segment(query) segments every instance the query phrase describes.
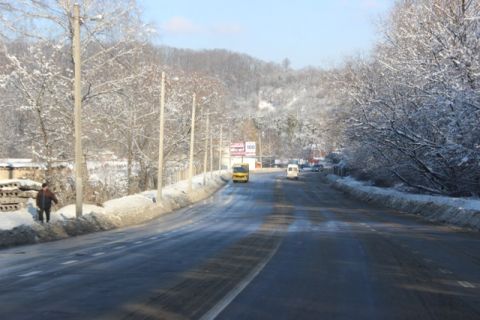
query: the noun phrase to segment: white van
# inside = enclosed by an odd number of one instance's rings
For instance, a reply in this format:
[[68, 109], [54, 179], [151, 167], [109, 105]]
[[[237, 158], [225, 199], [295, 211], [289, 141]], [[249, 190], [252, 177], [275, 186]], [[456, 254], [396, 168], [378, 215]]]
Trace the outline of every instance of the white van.
[[287, 169], [287, 178], [292, 179], [298, 179], [299, 168], [297, 164], [288, 164]]

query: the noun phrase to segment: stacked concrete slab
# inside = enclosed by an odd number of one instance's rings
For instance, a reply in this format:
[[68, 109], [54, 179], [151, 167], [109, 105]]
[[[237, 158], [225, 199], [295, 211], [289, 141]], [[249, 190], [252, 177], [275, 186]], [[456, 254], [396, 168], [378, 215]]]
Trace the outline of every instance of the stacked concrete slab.
[[11, 180], [11, 181], [5, 180], [7, 181], [0, 182], [0, 212], [16, 211], [25, 206], [29, 198], [35, 198], [40, 187], [38, 183], [23, 183], [20, 181]]

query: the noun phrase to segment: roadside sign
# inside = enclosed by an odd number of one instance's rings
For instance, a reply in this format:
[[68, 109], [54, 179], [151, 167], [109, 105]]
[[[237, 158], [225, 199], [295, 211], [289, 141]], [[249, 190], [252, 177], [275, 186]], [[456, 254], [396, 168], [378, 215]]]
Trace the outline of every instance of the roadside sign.
[[230, 146], [230, 155], [233, 156], [244, 156], [245, 154], [245, 146], [243, 142], [239, 142], [241, 143], [231, 143]]
[[255, 141], [248, 141], [246, 142], [245, 143], [245, 155], [248, 156], [256, 156], [256, 145]]

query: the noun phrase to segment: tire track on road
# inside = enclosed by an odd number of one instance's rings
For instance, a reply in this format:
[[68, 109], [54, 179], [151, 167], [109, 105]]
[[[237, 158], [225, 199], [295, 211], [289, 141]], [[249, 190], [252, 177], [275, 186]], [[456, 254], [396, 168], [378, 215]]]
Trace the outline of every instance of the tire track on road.
[[265, 218], [265, 220], [258, 230], [246, 236], [200, 266], [183, 274], [177, 284], [165, 290], [160, 290], [143, 303], [127, 306], [130, 312], [124, 319], [187, 319], [200, 318], [205, 315], [211, 320], [227, 306], [233, 295], [238, 295], [245, 286], [255, 277], [274, 254], [279, 246], [289, 225], [293, 222], [292, 212], [294, 208], [285, 201], [281, 182], [277, 179], [275, 184], [273, 212]]

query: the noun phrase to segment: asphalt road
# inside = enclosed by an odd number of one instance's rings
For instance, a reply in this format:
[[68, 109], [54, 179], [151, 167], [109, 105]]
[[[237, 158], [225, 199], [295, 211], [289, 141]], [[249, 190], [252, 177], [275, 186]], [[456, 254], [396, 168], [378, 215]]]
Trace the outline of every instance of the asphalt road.
[[209, 199], [141, 226], [83, 236], [55, 242], [0, 250], [0, 319], [311, 319], [480, 319], [480, 233], [429, 223], [415, 216], [352, 200], [325, 184], [318, 173], [306, 173], [297, 181], [291, 181], [278, 174], [256, 174], [248, 184], [229, 184]]

